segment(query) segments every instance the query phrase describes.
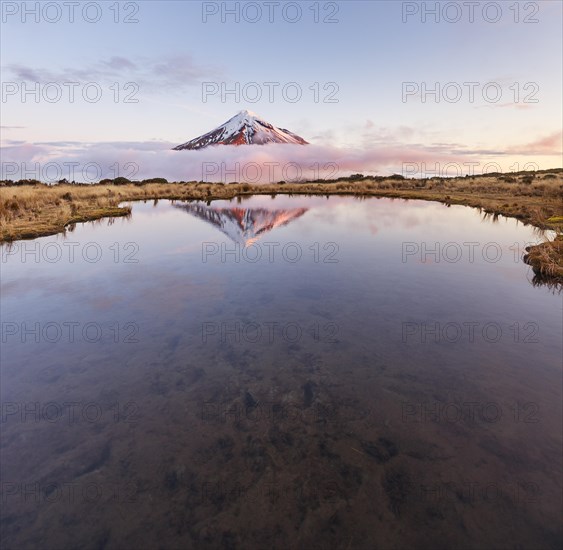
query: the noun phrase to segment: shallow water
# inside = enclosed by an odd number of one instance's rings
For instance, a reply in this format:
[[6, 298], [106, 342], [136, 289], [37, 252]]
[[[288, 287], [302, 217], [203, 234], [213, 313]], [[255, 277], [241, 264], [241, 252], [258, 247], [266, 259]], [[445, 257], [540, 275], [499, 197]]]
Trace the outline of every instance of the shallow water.
[[78, 225], [66, 234], [17, 243], [2, 249], [2, 330], [1, 397], [2, 539], [4, 548], [559, 548], [561, 544], [561, 297], [551, 290], [533, 285], [531, 269], [520, 260], [525, 244], [542, 239], [538, 232], [511, 219], [484, 218], [478, 210], [429, 202], [369, 198], [269, 196], [208, 204], [161, 201], [133, 204], [132, 217]]

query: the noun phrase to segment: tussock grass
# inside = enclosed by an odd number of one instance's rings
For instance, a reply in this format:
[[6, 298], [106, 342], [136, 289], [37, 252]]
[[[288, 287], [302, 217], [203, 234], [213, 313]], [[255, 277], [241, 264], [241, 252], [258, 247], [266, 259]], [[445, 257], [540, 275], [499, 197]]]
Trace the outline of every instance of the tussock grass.
[[[68, 224], [111, 216], [124, 216], [130, 214], [130, 208], [118, 206], [121, 202], [152, 199], [202, 200], [208, 201], [255, 195], [269, 195], [282, 194], [378, 196], [425, 200], [476, 207], [488, 214], [510, 216], [543, 229], [552, 229], [561, 234], [563, 227], [563, 168], [546, 172], [507, 174], [453, 178], [406, 179], [400, 176], [382, 177], [366, 177], [359, 175], [334, 181], [326, 181], [251, 185], [247, 183], [228, 184], [195, 182], [157, 183], [139, 183], [80, 185], [65, 184], [49, 185], [0, 185], [0, 242], [30, 238], [62, 232]], [[559, 277], [563, 252], [560, 244], [543, 243], [538, 251], [530, 253], [530, 262], [544, 273]]]
[[555, 240], [546, 242], [525, 248], [528, 254], [524, 256], [524, 261], [532, 266], [534, 273], [548, 280], [555, 281], [563, 283], [563, 235], [558, 235]]
[[0, 187], [0, 242], [10, 241], [23, 238], [32, 238], [61, 232], [69, 224], [112, 216], [124, 216], [130, 214], [130, 209], [126, 207], [118, 207], [119, 202], [157, 198], [171, 198], [186, 199], [191, 198], [206, 199], [215, 193], [215, 188], [224, 187], [220, 185], [196, 186], [184, 184], [157, 184], [135, 185], [72, 185], [62, 184], [58, 185], [6, 186]]

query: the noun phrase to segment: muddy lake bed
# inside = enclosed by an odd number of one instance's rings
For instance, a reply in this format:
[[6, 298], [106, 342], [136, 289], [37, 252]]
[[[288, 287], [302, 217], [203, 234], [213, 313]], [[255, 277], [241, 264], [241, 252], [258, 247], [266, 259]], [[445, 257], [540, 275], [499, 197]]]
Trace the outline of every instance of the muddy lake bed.
[[385, 548], [560, 548], [562, 540], [561, 296], [554, 289], [534, 284], [532, 269], [521, 261], [526, 245], [542, 240], [539, 231], [509, 218], [490, 218], [469, 207], [385, 198], [256, 196], [241, 200], [204, 202], [160, 201], [132, 202], [132, 216], [78, 224], [63, 234], [2, 246], [1, 462], [2, 484], [2, 539], [6, 548]]

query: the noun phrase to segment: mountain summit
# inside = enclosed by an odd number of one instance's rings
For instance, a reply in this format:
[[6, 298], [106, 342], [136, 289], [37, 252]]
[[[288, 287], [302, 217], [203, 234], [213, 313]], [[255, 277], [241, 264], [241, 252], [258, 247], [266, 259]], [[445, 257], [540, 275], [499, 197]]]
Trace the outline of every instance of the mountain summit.
[[175, 204], [176, 208], [183, 210], [216, 227], [234, 242], [247, 247], [253, 244], [266, 234], [276, 228], [285, 226], [305, 214], [309, 210], [305, 208], [281, 209], [257, 208], [224, 208], [210, 207], [203, 203], [195, 203], [193, 204]]
[[184, 144], [177, 146], [172, 150], [192, 150], [201, 149], [213, 145], [238, 145], [253, 144], [260, 145], [268, 143], [309, 144], [303, 138], [285, 129], [279, 128], [265, 121], [253, 112], [245, 110], [239, 113], [217, 128]]

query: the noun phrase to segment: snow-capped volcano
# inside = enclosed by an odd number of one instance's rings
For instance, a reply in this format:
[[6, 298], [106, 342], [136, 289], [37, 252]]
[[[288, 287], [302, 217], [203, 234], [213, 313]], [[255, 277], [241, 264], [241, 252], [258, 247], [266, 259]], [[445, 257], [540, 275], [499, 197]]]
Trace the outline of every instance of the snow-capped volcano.
[[303, 138], [285, 129], [279, 128], [265, 121], [254, 113], [245, 109], [214, 130], [174, 148], [174, 150], [190, 150], [199, 149], [213, 145], [234, 145], [255, 144], [260, 145], [268, 143], [309, 144]]
[[238, 207], [224, 208], [210, 207], [200, 203], [175, 205], [179, 209], [183, 210], [216, 227], [234, 242], [247, 247], [253, 244], [260, 238], [275, 228], [284, 226], [302, 216], [307, 212], [308, 208], [282, 209], [272, 210], [264, 208], [251, 208], [247, 209]]

